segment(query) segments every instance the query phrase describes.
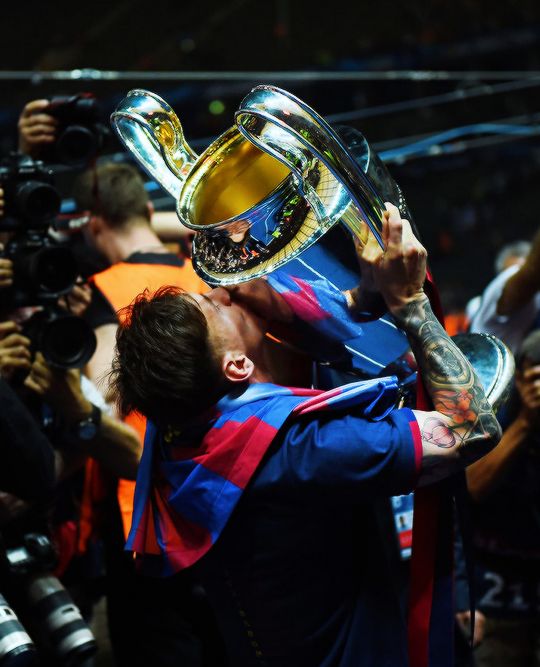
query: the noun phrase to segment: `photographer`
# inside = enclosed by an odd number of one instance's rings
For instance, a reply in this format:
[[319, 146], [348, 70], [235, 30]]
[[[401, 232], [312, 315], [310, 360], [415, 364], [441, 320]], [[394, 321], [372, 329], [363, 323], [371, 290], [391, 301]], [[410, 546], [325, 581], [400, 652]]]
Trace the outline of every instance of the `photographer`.
[[[59, 478], [64, 477], [75, 469], [80, 468], [88, 456], [97, 460], [113, 475], [117, 475], [129, 479], [135, 479], [139, 460], [139, 445], [136, 433], [126, 425], [105, 412], [105, 404], [100, 408], [90, 401], [91, 385], [78, 369], [59, 369], [47, 364], [42, 354], [38, 352], [29, 373], [24, 382], [24, 386], [43, 399], [62, 419], [67, 439], [73, 447], [60, 452], [61, 459], [57, 472]], [[99, 417], [95, 418], [96, 408], [100, 413]], [[96, 401], [97, 390], [92, 397]]]
[[[4, 333], [0, 346], [0, 371], [9, 370], [15, 387], [32, 413], [26, 411], [26, 421], [22, 422], [13, 406], [15, 400], [25, 410], [14, 392], [3, 380], [0, 389], [7, 412], [0, 421], [0, 434], [5, 447], [12, 456], [12, 464], [7, 461], [0, 479], [0, 488], [5, 492], [0, 495], [0, 518], [3, 536], [11, 550], [24, 550], [29, 536], [38, 535], [40, 540], [51, 539], [57, 555], [43, 562], [39, 559], [31, 566], [39, 576], [49, 576], [45, 570], [55, 573], [69, 590], [84, 618], [91, 618], [93, 606], [101, 594], [100, 572], [102, 564], [93, 542], [93, 526], [84, 520], [85, 491], [82, 485], [84, 468], [97, 460], [110, 475], [134, 479], [139, 459], [139, 441], [131, 429], [105, 412], [107, 408], [97, 389], [75, 368], [59, 368], [47, 363], [39, 351], [31, 362], [31, 341], [20, 333], [20, 327], [11, 320], [0, 324]], [[2, 581], [0, 589], [19, 605], [26, 592], [27, 574], [22, 577], [8, 576], [8, 581]], [[87, 628], [78, 642], [72, 634], [74, 649], [87, 655], [94, 651], [95, 641]], [[57, 646], [55, 654], [44, 664], [57, 665], [73, 658], [67, 654], [59, 655]], [[47, 445], [48, 462], [40, 460], [34, 451], [42, 439]], [[48, 498], [39, 492], [44, 483], [36, 476], [47, 474]], [[28, 475], [34, 471], [26, 465], [25, 457], [30, 459], [36, 468], [34, 476]], [[9, 391], [12, 396], [11, 405], [3, 395]], [[33, 635], [41, 629], [31, 630], [25, 618], [23, 622]], [[65, 597], [66, 604], [73, 607], [72, 598]], [[74, 303], [71, 294], [65, 301]], [[20, 486], [24, 480], [29, 488]], [[54, 452], [49, 443], [54, 442]]]
[[[86, 377], [82, 376], [79, 369], [55, 367], [48, 363], [42, 353], [37, 351], [32, 361], [32, 341], [21, 333], [22, 327], [13, 320], [0, 321], [0, 376], [8, 381], [14, 381], [28, 402], [30, 396], [23, 389], [31, 391], [34, 396], [39, 396], [54, 412], [57, 420], [70, 444], [70, 451], [56, 452], [56, 475], [59, 480], [78, 467], [82, 467], [87, 456], [97, 458], [112, 474], [135, 480], [140, 448], [137, 437], [134, 431], [119, 420], [102, 411], [108, 409], [99, 392]], [[70, 304], [74, 311], [82, 313], [88, 298], [88, 288], [75, 287], [69, 294], [62, 298], [62, 302]], [[95, 434], [85, 433], [78, 437], [77, 426], [93, 419], [96, 423]], [[100, 403], [99, 418], [91, 415], [98, 409], [93, 403]]]
[[19, 151], [34, 158], [39, 158], [45, 147], [53, 144], [55, 140], [58, 122], [53, 116], [46, 112], [51, 103], [46, 99], [37, 99], [26, 104], [22, 111], [18, 121], [19, 143]]
[[49, 99], [39, 99], [28, 102], [23, 109], [18, 121], [19, 143], [19, 151], [33, 158], [74, 167], [85, 167], [98, 155], [110, 133], [108, 126], [104, 123], [102, 111], [95, 97], [86, 91], [71, 96], [54, 96]]
[[478, 606], [487, 618], [484, 641], [476, 650], [476, 660], [479, 667], [524, 667], [538, 664], [538, 648], [540, 637], [540, 453], [540, 331], [536, 330], [527, 336], [516, 353], [516, 388], [504, 415], [504, 432], [499, 445], [483, 459], [473, 464], [467, 471], [467, 482], [473, 502], [477, 574]]
[[[55, 543], [58, 559], [51, 557], [30, 566], [43, 575], [55, 571], [72, 590], [82, 592], [77, 604], [90, 615], [96, 596], [96, 574], [101, 573], [102, 563], [94, 557], [94, 526], [85, 519], [86, 491], [83, 474], [97, 459], [105, 472], [98, 482], [107, 485], [107, 475], [135, 479], [140, 449], [137, 437], [133, 430], [107, 413], [108, 409], [99, 392], [79, 370], [96, 346], [92, 329], [80, 318], [90, 303], [90, 288], [78, 283], [76, 263], [68, 248], [50, 236], [49, 229], [54, 220], [54, 209], [40, 209], [41, 197], [32, 200], [31, 195], [41, 187], [53, 189], [47, 170], [30, 159], [12, 155], [4, 164], [1, 174], [3, 184], [0, 213], [0, 227], [4, 244], [0, 261], [0, 373], [13, 387], [7, 389], [21, 404], [30, 426], [19, 420], [3, 438], [13, 452], [13, 466], [5, 466], [6, 483], [0, 501], [2, 529], [7, 551], [29, 551], [26, 542], [36, 534], [41, 541]], [[40, 490], [43, 485], [25, 470], [26, 451], [33, 451], [42, 440], [48, 445], [48, 466], [42, 461], [37, 472], [47, 478], [48, 499]], [[25, 583], [33, 571], [13, 578], [9, 569], [4, 574], [0, 590], [10, 597], [7, 582], [14, 580], [14, 600], [28, 588]], [[95, 641], [86, 629], [85, 641], [76, 645], [77, 650], [94, 651]], [[33, 485], [33, 492], [16, 483], [24, 474]], [[58, 665], [74, 656], [56, 655], [49, 664]], [[17, 453], [18, 441], [24, 437], [26, 446]], [[13, 409], [8, 413], [12, 422], [19, 413]], [[18, 496], [33, 503], [22, 502]], [[6, 657], [0, 649], [0, 659]]]
[[2, 456], [2, 464], [0, 468], [0, 490], [15, 495], [28, 501], [38, 501], [51, 496], [55, 482], [55, 457], [50, 442], [40, 429], [32, 416], [6, 381], [0, 377], [0, 399], [2, 406], [0, 417], [0, 437]]

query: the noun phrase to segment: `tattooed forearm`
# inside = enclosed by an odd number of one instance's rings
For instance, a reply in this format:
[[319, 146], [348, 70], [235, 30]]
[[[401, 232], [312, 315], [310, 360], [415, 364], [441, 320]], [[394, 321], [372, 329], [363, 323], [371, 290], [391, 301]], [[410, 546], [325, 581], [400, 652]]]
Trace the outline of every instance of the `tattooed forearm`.
[[426, 386], [431, 397], [436, 411], [447, 419], [427, 418], [422, 427], [422, 439], [440, 448], [457, 448], [465, 464], [476, 460], [492, 448], [500, 436], [500, 427], [486, 398], [483, 388], [470, 364], [446, 333], [432, 312], [428, 299], [424, 298], [410, 303], [393, 313], [398, 324], [406, 331]]

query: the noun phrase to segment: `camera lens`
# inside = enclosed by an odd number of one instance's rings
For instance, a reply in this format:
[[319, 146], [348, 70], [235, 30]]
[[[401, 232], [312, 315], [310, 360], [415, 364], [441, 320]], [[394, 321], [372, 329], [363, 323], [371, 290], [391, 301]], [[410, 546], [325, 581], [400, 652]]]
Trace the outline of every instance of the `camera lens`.
[[20, 622], [16, 614], [11, 608], [4, 597], [0, 593], [0, 662], [3, 667], [31, 667], [37, 664], [37, 654], [36, 649], [31, 639]]
[[70, 315], [62, 315], [44, 323], [42, 327], [39, 344], [39, 348], [45, 357], [50, 363], [63, 368], [79, 368], [85, 365], [92, 356], [96, 348], [96, 338], [92, 329], [84, 319]]
[[71, 666], [79, 664], [96, 652], [96, 643], [93, 634], [69, 594], [57, 578], [51, 575], [43, 575], [35, 578], [30, 584], [27, 591], [33, 614], [36, 619], [40, 619], [40, 627], [45, 630], [47, 639], [58, 659], [65, 665]]
[[59, 136], [56, 143], [56, 150], [59, 158], [63, 163], [71, 165], [81, 165], [86, 163], [97, 153], [98, 147], [98, 142], [94, 133], [89, 129], [81, 125], [70, 125]]
[[61, 201], [60, 197], [57, 191], [49, 184], [36, 181], [26, 181], [18, 186], [16, 193], [15, 202], [16, 207], [20, 215], [25, 219], [33, 223], [47, 223], [57, 215], [60, 209]]
[[78, 271], [76, 261], [70, 248], [61, 246], [51, 246], [41, 248], [29, 257], [28, 273], [32, 284], [38, 287], [41, 292], [53, 296], [59, 296], [70, 290], [76, 281]]

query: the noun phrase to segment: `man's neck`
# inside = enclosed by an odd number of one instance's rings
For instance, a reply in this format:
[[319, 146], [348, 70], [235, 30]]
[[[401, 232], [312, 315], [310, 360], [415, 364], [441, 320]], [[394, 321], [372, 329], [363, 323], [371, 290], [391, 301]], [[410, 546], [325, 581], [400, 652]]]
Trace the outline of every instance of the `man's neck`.
[[125, 260], [133, 254], [139, 252], [146, 252], [163, 253], [167, 250], [158, 237], [150, 227], [141, 224], [131, 226], [125, 230], [111, 230], [107, 232], [107, 236], [103, 240], [103, 251], [110, 263], [114, 264]]
[[263, 342], [261, 353], [252, 357], [255, 364], [255, 369], [249, 381], [250, 383], [271, 383], [285, 386], [304, 387], [310, 387], [312, 380], [312, 359], [267, 337]]

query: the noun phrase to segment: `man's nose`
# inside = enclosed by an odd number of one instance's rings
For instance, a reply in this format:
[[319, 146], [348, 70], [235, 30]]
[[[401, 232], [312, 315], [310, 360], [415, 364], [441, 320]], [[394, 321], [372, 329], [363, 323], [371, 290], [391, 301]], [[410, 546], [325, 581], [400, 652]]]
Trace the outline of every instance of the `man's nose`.
[[222, 287], [212, 289], [207, 296], [213, 301], [222, 305], [229, 306], [231, 305], [231, 297], [229, 293], [226, 289]]

